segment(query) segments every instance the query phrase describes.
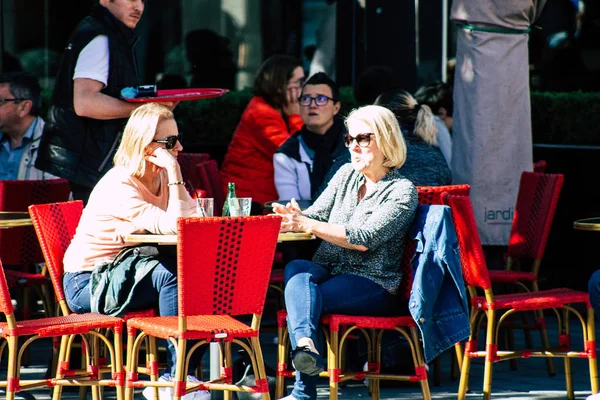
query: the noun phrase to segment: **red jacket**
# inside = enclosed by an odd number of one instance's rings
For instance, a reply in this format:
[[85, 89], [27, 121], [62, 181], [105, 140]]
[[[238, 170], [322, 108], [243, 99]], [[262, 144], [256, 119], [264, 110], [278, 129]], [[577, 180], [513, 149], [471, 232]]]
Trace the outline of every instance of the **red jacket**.
[[228, 182], [234, 182], [236, 186], [236, 196], [241, 197], [252, 197], [253, 201], [263, 204], [268, 201], [277, 200], [278, 196], [274, 183], [274, 177], [273, 156], [277, 148], [285, 142], [291, 135], [302, 127], [303, 123], [299, 115], [293, 115], [288, 118], [287, 124], [283, 117], [260, 97], [253, 97], [246, 108], [236, 129], [224, 160], [221, 170], [221, 176], [226, 193]]

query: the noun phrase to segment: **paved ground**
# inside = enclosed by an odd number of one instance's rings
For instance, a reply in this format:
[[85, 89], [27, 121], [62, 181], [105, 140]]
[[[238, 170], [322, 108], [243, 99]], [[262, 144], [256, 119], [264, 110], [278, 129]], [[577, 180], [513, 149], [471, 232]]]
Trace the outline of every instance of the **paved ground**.
[[[517, 371], [511, 370], [508, 362], [496, 364], [494, 369], [493, 390], [494, 398], [503, 399], [565, 399], [564, 367], [562, 360], [555, 359], [557, 373], [555, 377], [549, 377], [543, 359], [519, 359]], [[442, 378], [440, 387], [431, 385], [432, 396], [436, 399], [455, 399], [459, 382], [450, 380], [450, 352], [442, 356]], [[40, 340], [31, 351], [31, 364], [22, 370], [23, 376], [42, 376], [45, 371], [45, 364], [49, 355], [49, 345], [47, 341]], [[576, 399], [584, 399], [591, 393], [588, 375], [588, 360], [574, 359], [572, 361]], [[418, 384], [403, 384], [393, 388], [382, 388], [382, 398], [391, 399], [418, 399], [422, 398]], [[369, 397], [368, 390], [362, 382], [354, 382], [340, 389], [341, 400], [361, 400]], [[477, 360], [472, 365], [470, 398], [481, 398], [483, 363]], [[267, 364], [274, 368], [276, 349], [273, 333], [263, 333], [263, 349]], [[46, 399], [50, 398], [49, 391], [42, 389], [20, 394], [17, 398], [27, 398]], [[572, 322], [573, 345], [581, 344], [581, 330]], [[323, 381], [318, 393], [319, 398], [325, 399], [329, 396], [327, 383]], [[549, 317], [548, 322], [552, 339], [556, 337], [556, 322]], [[63, 399], [74, 399], [79, 397], [76, 392], [64, 392]], [[0, 372], [0, 376], [5, 377], [5, 359]], [[114, 392], [107, 390], [106, 398], [114, 398]], [[522, 340], [521, 335], [517, 333], [517, 341]], [[144, 399], [139, 392], [135, 398]]]

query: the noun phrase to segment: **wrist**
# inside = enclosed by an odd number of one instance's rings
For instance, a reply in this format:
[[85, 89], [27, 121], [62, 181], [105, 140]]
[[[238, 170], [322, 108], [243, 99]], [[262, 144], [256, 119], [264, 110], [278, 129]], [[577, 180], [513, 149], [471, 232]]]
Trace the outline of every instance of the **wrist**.
[[305, 232], [312, 233], [314, 227], [311, 220], [308, 218], [303, 216], [299, 216], [299, 224], [300, 231]]

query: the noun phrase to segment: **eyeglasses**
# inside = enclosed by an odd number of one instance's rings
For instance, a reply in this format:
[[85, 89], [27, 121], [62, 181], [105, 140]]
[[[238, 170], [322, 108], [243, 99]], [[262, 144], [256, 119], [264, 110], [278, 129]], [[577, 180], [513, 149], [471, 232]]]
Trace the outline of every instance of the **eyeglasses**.
[[315, 97], [312, 97], [308, 95], [303, 95], [298, 98], [298, 100], [302, 106], [306, 106], [308, 107], [312, 104], [313, 100], [317, 106], [325, 106], [328, 102], [330, 100], [334, 102], [338, 101], [337, 100], [333, 98], [323, 95], [319, 95]]
[[18, 102], [26, 100], [27, 99], [15, 98], [10, 98], [4, 99], [0, 98], [0, 106], [4, 104], [4, 103], [13, 102], [18, 103]]
[[366, 133], [358, 134], [354, 137], [347, 133], [345, 134], [344, 135], [344, 141], [346, 148], [350, 148], [353, 141], [356, 141], [359, 147], [368, 147], [370, 143], [370, 137], [375, 134], [371, 133]]
[[177, 134], [179, 135], [172, 135], [160, 140], [152, 140], [152, 142], [160, 143], [164, 143], [167, 150], [168, 149], [173, 149], [176, 145], [178, 141], [181, 142], [182, 137], [182, 133]]

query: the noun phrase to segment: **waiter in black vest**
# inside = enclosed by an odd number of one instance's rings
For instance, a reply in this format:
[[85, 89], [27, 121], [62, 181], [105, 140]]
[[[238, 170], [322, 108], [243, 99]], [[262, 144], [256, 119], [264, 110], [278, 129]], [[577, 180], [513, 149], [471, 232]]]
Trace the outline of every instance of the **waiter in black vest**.
[[[146, 0], [101, 0], [94, 5], [90, 14], [79, 23], [70, 37], [62, 58], [35, 167], [52, 174], [69, 180], [74, 199], [80, 199], [86, 202], [92, 189], [98, 181], [112, 166], [112, 159], [120, 141], [122, 130], [129, 114], [140, 104], [126, 102], [119, 98], [122, 88], [139, 86], [139, 80], [134, 47], [138, 39], [133, 32], [142, 16]], [[163, 103], [167, 107], [173, 109], [176, 103]]]

